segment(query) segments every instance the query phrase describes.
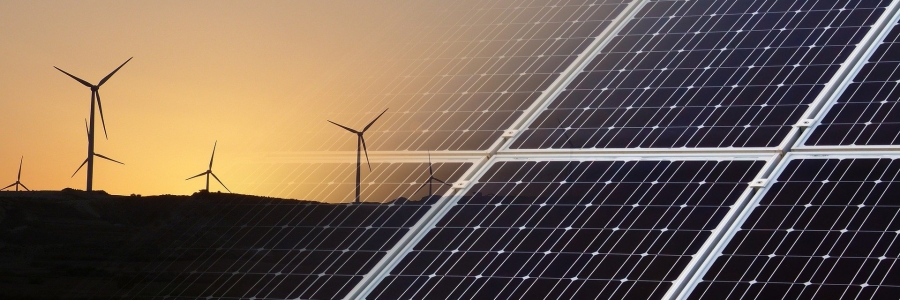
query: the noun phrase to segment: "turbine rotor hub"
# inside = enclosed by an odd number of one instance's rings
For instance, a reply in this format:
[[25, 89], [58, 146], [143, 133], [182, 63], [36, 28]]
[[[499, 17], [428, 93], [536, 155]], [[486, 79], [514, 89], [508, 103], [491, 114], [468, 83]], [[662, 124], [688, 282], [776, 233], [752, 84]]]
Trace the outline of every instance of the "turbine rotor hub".
[[91, 86], [91, 90], [94, 92], [95, 92], [99, 90], [99, 86], [93, 85], [95, 86]]

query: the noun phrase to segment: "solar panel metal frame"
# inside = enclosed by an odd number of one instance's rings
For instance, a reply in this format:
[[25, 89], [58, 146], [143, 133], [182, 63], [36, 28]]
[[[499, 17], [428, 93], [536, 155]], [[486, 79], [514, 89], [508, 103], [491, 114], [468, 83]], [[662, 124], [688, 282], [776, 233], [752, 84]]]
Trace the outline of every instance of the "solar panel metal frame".
[[809, 146], [805, 145], [808, 139], [825, 116], [838, 100], [860, 71], [869, 60], [881, 43], [900, 19], [900, 1], [894, 0], [886, 9], [857, 47], [850, 55], [847, 60], [841, 67], [823, 91], [809, 107], [795, 128], [800, 127], [805, 129], [792, 143], [792, 150], [799, 151], [827, 151], [836, 150], [879, 151], [900, 149], [900, 145], [856, 145], [834, 146]]
[[[777, 147], [643, 149], [639, 148], [589, 149], [510, 149], [512, 143], [564, 89], [584, 68], [611, 38], [625, 26], [649, 0], [635, 0], [618, 16], [566, 70], [513, 124], [487, 151], [465, 151], [466, 154], [474, 156], [483, 155], [481, 161], [476, 163], [459, 181], [455, 194], [441, 199], [426, 215], [402, 240], [405, 244], [399, 243], [351, 292], [345, 299], [363, 299], [411, 249], [470, 188], [471, 184], [483, 175], [493, 163], [498, 161], [577, 160], [653, 160], [657, 159], [700, 160], [754, 157], [768, 161], [762, 170], [704, 244], [667, 293], [664, 299], [681, 299], [686, 297], [708, 269], [716, 251], [721, 251], [721, 244], [727, 244], [733, 234], [733, 229], [746, 218], [752, 200], [765, 191], [767, 178], [777, 175], [783, 167], [785, 160], [779, 157], [795, 148], [802, 148], [800, 138], [808, 135], [808, 129], [815, 121], [809, 118], [821, 118], [823, 107], [830, 105], [860, 68], [864, 60], [874, 52], [874, 46], [890, 31], [889, 20], [900, 18], [900, 0], [894, 0], [886, 9], [807, 109], [800, 121]], [[413, 154], [407, 151], [397, 151], [406, 155]], [[464, 151], [448, 151], [459, 154]]]
[[[869, 154], [859, 154], [860, 150], [878, 151], [891, 150], [900, 150], [898, 146], [805, 146], [804, 143], [812, 131], [839, 97], [888, 33], [900, 17], [900, 1], [894, 0], [886, 9], [843, 64], [836, 74], [830, 79], [826, 86], [810, 106], [782, 143], [781, 151], [785, 154], [768, 174], [760, 174], [759, 190], [737, 218], [702, 260], [697, 268], [696, 272], [683, 283], [680, 291], [673, 290], [663, 299], [687, 299], [718, 256], [753, 210], [753, 206], [759, 203], [759, 199], [766, 193], [771, 186], [770, 178], [777, 178], [790, 161], [796, 159], [822, 157], [828, 155], [842, 155], [846, 157], [875, 157], [879, 155], [891, 155], [883, 152], [873, 152]], [[826, 151], [820, 154], [808, 153]], [[829, 153], [827, 151], [847, 151]]]
[[760, 201], [771, 188], [775, 181], [768, 178], [777, 178], [792, 160], [815, 159], [835, 159], [848, 158], [855, 159], [878, 158], [900, 158], [900, 153], [883, 151], [866, 153], [843, 151], [829, 151], [831, 152], [813, 153], [787, 153], [771, 171], [772, 172], [763, 178], [764, 183], [755, 194], [748, 202], [746, 207], [742, 210], [733, 223], [723, 234], [722, 238], [718, 240], [709, 253], [703, 258], [697, 271], [693, 276], [683, 283], [683, 288], [676, 294], [668, 295], [662, 299], [687, 299], [693, 290], [699, 283], [705, 274], [752, 212], [754, 207], [758, 205]]
[[[364, 299], [388, 273], [424, 236], [449, 210], [456, 202], [471, 186], [471, 182], [480, 177], [491, 166], [491, 162], [500, 149], [508, 148], [508, 144], [520, 134], [520, 129], [525, 127], [554, 99], [559, 95], [568, 83], [572, 81], [608, 41], [649, 1], [645, 0], [633, 0], [612, 20], [611, 24], [604, 29], [547, 88], [513, 123], [513, 128], [505, 130], [501, 137], [483, 151], [466, 151], [467, 154], [481, 154], [480, 159], [463, 175], [459, 181], [453, 184], [456, 193], [449, 197], [445, 196], [432, 206], [429, 210], [401, 239], [347, 295], [344, 299]], [[411, 151], [395, 151], [407, 155], [412, 154]]]
[[[689, 283], [688, 279], [695, 276], [708, 253], [713, 250], [712, 246], [721, 239], [737, 218], [742, 212], [748, 201], [755, 193], [752, 183], [758, 181], [777, 165], [779, 156], [763, 152], [755, 153], [738, 153], [715, 155], [696, 153], [691, 153], [676, 155], [662, 153], [652, 154], [633, 155], [629, 153], [611, 154], [594, 154], [590, 153], [564, 154], [547, 153], [535, 155], [524, 156], [516, 154], [500, 154], [493, 156], [480, 168], [470, 170], [468, 174], [476, 178], [466, 184], [465, 188], [457, 189], [453, 196], [442, 198], [431, 210], [439, 210], [433, 214], [430, 210], [426, 215], [429, 220], [424, 217], [417, 224], [422, 223], [423, 227], [410, 230], [408, 235], [416, 235], [412, 237], [403, 236], [403, 240], [408, 241], [401, 249], [395, 248], [391, 250], [392, 262], [379, 262], [377, 266], [384, 266], [379, 270], [379, 274], [369, 274], [374, 277], [364, 287], [362, 282], [344, 299], [365, 299], [368, 295], [412, 249], [450, 210], [457, 203], [460, 198], [466, 194], [482, 175], [488, 171], [490, 167], [499, 162], [536, 161], [659, 161], [663, 160], [678, 161], [751, 160], [762, 161], [766, 162], [761, 171], [756, 175], [751, 183], [738, 198], [724, 218], [704, 243], [685, 269], [678, 277], [667, 294], [671, 294], [673, 290], [682, 290], [685, 284]], [[361, 289], [356, 293], [352, 292]]]
[[[798, 121], [786, 135], [784, 140], [776, 147], [693, 148], [614, 148], [592, 149], [516, 149], [510, 148], [514, 140], [522, 135], [525, 129], [537, 120], [541, 111], [549, 106], [555, 98], [543, 99], [542, 108], [521, 116], [528, 119], [523, 123], [514, 122], [520, 127], [507, 130], [514, 137], [505, 141], [499, 151], [527, 155], [531, 153], [569, 153], [574, 152], [607, 153], [632, 152], [641, 153], [702, 153], [719, 152], [723, 153], [772, 151], [783, 153], [794, 147], [803, 144], [797, 140], [804, 140], [810, 130], [803, 130], [819, 123], [815, 119], [810, 119], [819, 116], [826, 104], [830, 107], [834, 100], [846, 86], [861, 66], [862, 62], [873, 53], [878, 41], [883, 40], [883, 36], [890, 30], [891, 23], [887, 20], [897, 18], [899, 1], [894, 0], [885, 9], [844, 62], [816, 97]], [[628, 21], [634, 18], [634, 13], [623, 22], [617, 25], [616, 32], [622, 29]], [[597, 48], [590, 56], [585, 65], [597, 55], [602, 48]], [[559, 95], [566, 86], [560, 86], [553, 95]], [[642, 2], [641, 6], [652, 1], [646, 0], [636, 0]], [[583, 70], [584, 66], [580, 66], [579, 70]], [[575, 72], [574, 76], [581, 72]]]
[[[771, 176], [776, 176], [789, 159], [796, 159], [802, 155], [789, 153], [782, 160], [778, 154], [794, 151], [803, 152], [835, 150], [897, 150], [900, 146], [867, 146], [815, 147], [802, 145], [810, 132], [835, 101], [890, 29], [900, 16], [900, 0], [894, 0], [888, 7], [807, 109], [800, 121], [777, 147], [717, 148], [670, 148], [651, 149], [643, 148], [579, 149], [510, 149], [510, 145], [539, 115], [591, 61], [616, 33], [625, 27], [650, 0], [634, 0], [619, 14], [535, 101], [531, 103], [503, 134], [485, 150], [447, 150], [430, 153], [433, 162], [466, 162], [474, 164], [455, 183], [451, 193], [442, 197], [428, 211], [347, 295], [344, 299], [363, 299], [411, 249], [449, 210], [489, 168], [495, 162], [507, 161], [638, 160], [696, 160], [743, 159], [767, 160], [766, 164], [729, 213], [694, 257], [664, 298], [680, 299], [686, 297], [708, 268], [716, 251], [721, 251], [720, 244], [727, 243], [733, 234], [731, 230], [746, 218], [747, 206], [768, 188], [768, 184], [754, 188]], [[353, 162], [356, 151], [310, 152], [271, 152], [259, 160], [270, 162]], [[374, 151], [369, 155], [373, 162], [427, 162], [427, 151]]]

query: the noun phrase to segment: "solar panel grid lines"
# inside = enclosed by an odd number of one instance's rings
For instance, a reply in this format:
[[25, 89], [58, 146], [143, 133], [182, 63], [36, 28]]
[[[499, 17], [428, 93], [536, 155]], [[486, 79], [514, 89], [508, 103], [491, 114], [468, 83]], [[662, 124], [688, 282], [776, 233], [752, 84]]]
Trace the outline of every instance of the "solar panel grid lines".
[[870, 49], [869, 54], [846, 84], [843, 93], [832, 99], [827, 107], [821, 111], [820, 122], [814, 125], [798, 144], [798, 148], [802, 149], [807, 147], [828, 148], [839, 146], [867, 147], [889, 149], [897, 143], [896, 135], [891, 133], [897, 118], [892, 100], [896, 82], [896, 62], [892, 60], [898, 38], [897, 26], [898, 14], [894, 14], [886, 26], [881, 37]]
[[630, 19], [645, 5], [647, 1], [636, 0], [630, 2], [606, 28], [595, 37], [591, 44], [586, 47], [585, 51], [578, 55], [576, 59], [563, 70], [561, 74], [536, 101], [534, 101], [510, 127], [512, 131], [512, 138], [508, 139], [501, 143], [502, 150], [509, 150], [509, 143], [520, 136], [524, 127], [531, 123], [536, 118], [539, 111], [546, 109], [552, 100], [558, 97], [564, 87], [571, 83], [577, 73], [582, 71], [590, 60], [609, 40], [609, 36], [613, 35], [621, 30], [626, 20]]
[[698, 252], [671, 287], [661, 299], [684, 299], [697, 284], [712, 262], [710, 257], [715, 257], [733, 236], [737, 226], [743, 223], [747, 216], [749, 207], [756, 204], [755, 198], [759, 196], [760, 182], [764, 186], [768, 183], [768, 179], [779, 165], [781, 161], [781, 155], [772, 155], [751, 182], [748, 189], [744, 192], [712, 233], [700, 248]]
[[814, 155], [789, 154], [765, 195], [758, 199], [759, 203], [741, 228], [691, 295], [690, 299], [768, 299], [774, 297], [813, 299], [889, 299], [896, 296], [900, 288], [896, 267], [899, 226], [900, 205], [895, 201], [896, 182], [900, 173], [897, 152], [867, 153], [834, 152]]
[[560, 132], [565, 127], [578, 148], [715, 147], [773, 147], [778, 145], [811, 101], [884, 8], [884, 2], [835, 2], [813, 1], [680, 2], [658, 1], [644, 7], [645, 13], [631, 21], [628, 26], [591, 64], [587, 71], [536, 120], [512, 148], [544, 149], [566, 147]]
[[[496, 292], [489, 297], [513, 297], [516, 298], [524, 297], [521, 293], [509, 294], [510, 290], [552, 290], [552, 286], [544, 286], [543, 288], [536, 288], [536, 287], [509, 287], [503, 288], [501, 291], [497, 291], [498, 284], [506, 285], [502, 283], [487, 284], [483, 282], [486, 280], [494, 280], [499, 278], [503, 280], [512, 280], [503, 282], [507, 283], [520, 280], [536, 280], [543, 277], [551, 277], [543, 275], [529, 273], [528, 275], [515, 274], [515, 276], [508, 276], [508, 274], [489, 274], [489, 273], [478, 274], [479, 276], [473, 273], [460, 277], [460, 274], [444, 274], [443, 270], [457, 270], [457, 272], [471, 270], [472, 263], [476, 263], [470, 259], [464, 259], [455, 260], [453, 263], [451, 260], [444, 260], [446, 257], [435, 257], [426, 249], [424, 250], [422, 248], [437, 247], [441, 249], [437, 252], [449, 255], [474, 255], [479, 257], [487, 255], [494, 258], [485, 260], [484, 264], [479, 264], [479, 269], [482, 269], [488, 265], [501, 267], [501, 272], [512, 272], [511, 270], [502, 271], [503, 269], [514, 268], [523, 264], [510, 261], [502, 262], [504, 259], [496, 257], [507, 255], [505, 259], [516, 259], [509, 257], [516, 254], [519, 259], [526, 256], [533, 261], [535, 257], [546, 257], [547, 254], [555, 257], [549, 260], [545, 259], [545, 264], [551, 261], [573, 259], [573, 255], [582, 256], [582, 258], [595, 257], [603, 253], [615, 253], [613, 256], [625, 257], [631, 259], [638, 257], [637, 260], [649, 258], [652, 261], [677, 259], [680, 255], [668, 256], [667, 255], [656, 255], [645, 251], [634, 250], [618, 251], [612, 248], [604, 250], [599, 248], [595, 253], [580, 250], [567, 251], [563, 249], [529, 249], [535, 247], [541, 248], [538, 245], [550, 240], [542, 240], [540, 238], [532, 241], [532, 243], [519, 243], [519, 246], [502, 247], [502, 245], [499, 248], [488, 245], [497, 240], [494, 244], [506, 243], [508, 245], [513, 245], [517, 243], [511, 243], [510, 236], [498, 233], [489, 233], [493, 231], [499, 232], [523, 232], [523, 230], [531, 232], [528, 235], [534, 235], [535, 232], [550, 230], [550, 231], [568, 232], [576, 235], [584, 231], [607, 230], [612, 232], [630, 232], [632, 234], [641, 233], [641, 239], [654, 240], [650, 235], [664, 235], [667, 233], [674, 233], [683, 234], [692, 230], [685, 228], [679, 232], [678, 224], [693, 224], [689, 226], [705, 226], [710, 228], [700, 229], [708, 231], [715, 227], [716, 221], [701, 221], [698, 223], [698, 220], [687, 221], [681, 217], [681, 223], [672, 220], [661, 221], [658, 218], [648, 217], [648, 219], [642, 221], [638, 219], [631, 220], [632, 224], [637, 224], [641, 222], [648, 222], [643, 225], [652, 227], [652, 224], [662, 225], [657, 227], [665, 226], [664, 228], [648, 229], [628, 228], [626, 225], [623, 228], [585, 227], [581, 228], [578, 225], [566, 226], [562, 224], [554, 224], [542, 229], [540, 226], [533, 230], [530, 229], [523, 229], [521, 224], [514, 224], [513, 220], [518, 218], [539, 224], [540, 222], [547, 222], [566, 215], [585, 217], [589, 214], [579, 213], [575, 211], [558, 212], [535, 215], [522, 214], [525, 212], [516, 211], [517, 213], [508, 214], [507, 216], [497, 219], [496, 217], [478, 218], [478, 216], [467, 216], [466, 218], [454, 218], [453, 216], [459, 216], [460, 207], [473, 206], [469, 201], [463, 201], [454, 207], [451, 214], [449, 214], [442, 220], [440, 225], [433, 230], [429, 237], [428, 243], [419, 243], [414, 253], [411, 253], [402, 260], [405, 266], [399, 266], [393, 271], [391, 277], [385, 278], [370, 296], [370, 298], [410, 298], [428, 297], [427, 295], [442, 295], [441, 297], [458, 297], [461, 295], [464, 298], [472, 297], [472, 295], [479, 295], [478, 292], [491, 292], [479, 290], [481, 287], [491, 286], [493, 292]], [[551, 180], [532, 180], [541, 182], [542, 185], [567, 176], [565, 174], [581, 174], [567, 169], [567, 172], [560, 172], [560, 165], [585, 165], [598, 162], [594, 161], [579, 163], [578, 162], [554, 161], [554, 162], [544, 162], [553, 165], [556, 164], [554, 168], [537, 168], [532, 165], [523, 168], [523, 164], [535, 164], [535, 162], [495, 162], [491, 170], [496, 171], [499, 165], [505, 165], [509, 167], [509, 164], [516, 164], [516, 169], [522, 169], [522, 171], [515, 173], [521, 175], [520, 177], [513, 177], [511, 180], [508, 174], [496, 178], [508, 178], [502, 181], [521, 179], [521, 176], [532, 178], [530, 171], [544, 170], [547, 174], [562, 174]], [[461, 229], [446, 224], [447, 220], [457, 220], [453, 222], [458, 222], [463, 220], [484, 220], [485, 221], [473, 227], [474, 224], [466, 224], [463, 227], [472, 230], [479, 227], [485, 229], [485, 233], [481, 233], [488, 238], [474, 238], [474, 241], [464, 242], [462, 245], [468, 245], [468, 246], [460, 246], [459, 248], [452, 248], [460, 245], [455, 239], [434, 237], [435, 232]], [[482, 203], [483, 205], [476, 205], [476, 207], [488, 208], [496, 211], [506, 211], [517, 207], [542, 207], [550, 210], [559, 210], [561, 208], [570, 210], [580, 205], [574, 205], [547, 202], [545, 205], [539, 205], [540, 201], [534, 200], [535, 205], [502, 205], [497, 203]], [[651, 277], [660, 275], [649, 271], [653, 268], [647, 269], [646, 265], [642, 265], [631, 273], [634, 278], [627, 278], [623, 281], [622, 278], [607, 278], [606, 281], [619, 283], [628, 282], [628, 285], [652, 282], [653, 285], [659, 285], [658, 279], [646, 280], [640, 276]], [[644, 208], [640, 208], [642, 205], [634, 206], [626, 203], [608, 206], [621, 210], [621, 209], [629, 210], [636, 208], [645, 210], [656, 210], [654, 213], [647, 214], [664, 214], [672, 211], [665, 209], [666, 206], [655, 206], [651, 203]], [[670, 166], [658, 166], [658, 172], [665, 173], [666, 176], [671, 176], [671, 174], [665, 172], [676, 172], [675, 170], [681, 170], [686, 172], [696, 171], [696, 170], [687, 171], [693, 168], [673, 167], [675, 165], [685, 161], [673, 161], [672, 163], [665, 160], [666, 164], [671, 164]], [[546, 189], [546, 187], [534, 189], [533, 194], [552, 198], [551, 194], [563, 192], [562, 189]], [[458, 291], [454, 292], [448, 286], [435, 287], [432, 281], [449, 280], [455, 282], [459, 281]], [[577, 282], [591, 276], [578, 276], [580, 279], [574, 279], [570, 275], [555, 274], [557, 277], [552, 277], [559, 282]], [[630, 193], [624, 193], [618, 196], [632, 195], [628, 197], [654, 197], [652, 192], [631, 190]], [[631, 175], [624, 175], [630, 173], [626, 170], [636, 170], [635, 168], [609, 168], [608, 170], [610, 175], [618, 172], [616, 170], [626, 178], [627, 176], [638, 176], [631, 173]], [[706, 207], [703, 213], [714, 213], [720, 217], [723, 213], [720, 211], [723, 208], [718, 206]], [[620, 247], [616, 249], [631, 249], [635, 245], [625, 245], [620, 238], [620, 242], [609, 244], [608, 247]], [[438, 275], [430, 272], [435, 272], [430, 267], [423, 269], [426, 264], [431, 266], [432, 262], [441, 262], [442, 265], [439, 269]], [[643, 183], [651, 186], [663, 186], [667, 184], [673, 184], [670, 179], [669, 183], [664, 179], [660, 179], [651, 183]], [[583, 247], [584, 245], [574, 245], [580, 242], [556, 243], [556, 247]], [[714, 164], [732, 164], [736, 162], [704, 162], [691, 161], [691, 163], [706, 164], [708, 167]], [[671, 242], [673, 239], [670, 236], [667, 242], [656, 243], [657, 247], [678, 247], [678, 246], [672, 246]], [[418, 291], [406, 291], [405, 294], [397, 294], [406, 287], [420, 287], [422, 289]], [[681, 270], [677, 268], [669, 269], [671, 279], [669, 281], [676, 279], [674, 278]], [[403, 275], [396, 275], [396, 273], [406, 274], [418, 279], [415, 282], [403, 278]], [[490, 220], [505, 220], [503, 224], [513, 222], [508, 226], [495, 223], [488, 224]], [[477, 183], [473, 191], [485, 191], [483, 188], [478, 188], [487, 184], [484, 182]], [[511, 185], [529, 185], [530, 184], [537, 184], [533, 182], [519, 182], [518, 184], [506, 182]], [[497, 176], [496, 172], [492, 173], [490, 172], [481, 178], [493, 178]], [[756, 162], [747, 162], [755, 165], [750, 169], [758, 169], [762, 163]], [[413, 261], [423, 265], [418, 267], [410, 267], [416, 264], [410, 263], [410, 258], [415, 257]], [[646, 163], [641, 161], [630, 161], [630, 162], [616, 161], [615, 163]], [[486, 199], [500, 199], [502, 196], [484, 198], [484, 201], [490, 202], [494, 200], [486, 200]], [[702, 242], [704, 240], [695, 236], [689, 240]], [[642, 171], [655, 170], [649, 165], [644, 166], [647, 169]], [[436, 241], [450, 241], [451, 246]], [[550, 267], [547, 272], [561, 272]], [[599, 208], [610, 203], [593, 205]], [[742, 172], [754, 172], [743, 167]], [[665, 238], [656, 237], [655, 240], [665, 240]], [[531, 203], [532, 200], [530, 198], [523, 201]], [[547, 295], [548, 297], [557, 297], [561, 295]], [[628, 182], [618, 183], [618, 184], [635, 184]], [[679, 206], [678, 209], [683, 209], [688, 206]], [[643, 236], [643, 231], [651, 234]], [[461, 235], [458, 236], [465, 241], [466, 238]], [[537, 267], [529, 261], [532, 268]], [[474, 284], [474, 287], [464, 288], [464, 286], [470, 286]], [[390, 289], [396, 286], [396, 290], [390, 291]], [[640, 241], [632, 241], [632, 243], [640, 243]], [[593, 236], [594, 232], [586, 234]], [[603, 261], [608, 261], [605, 255]], [[563, 264], [570, 267], [572, 264]], [[488, 294], [481, 294], [481, 296], [487, 296]], [[601, 162], [601, 163], [613, 163], [613, 162]], [[732, 195], [732, 199], [738, 195]], [[703, 173], [700, 174], [715, 176]], [[487, 243], [479, 246], [480, 243]], [[697, 173], [692, 173], [694, 177]], [[498, 193], [497, 195], [502, 195], [503, 193]], [[659, 160], [657, 163], [664, 162]], [[579, 172], [584, 173], [583, 169]], [[386, 287], [389, 291], [385, 292]], [[551, 176], [546, 174], [542, 176]], [[469, 236], [475, 233], [469, 233]], [[608, 297], [609, 295], [599, 297]], [[720, 169], [718, 174], [721, 175]], [[691, 158], [691, 159], [699, 159], [699, 158]], [[517, 253], [517, 252], [525, 252], [525, 253]], [[545, 269], [547, 265], [543, 265]], [[570, 297], [571, 295], [562, 297]], [[575, 241], [570, 238], [570, 241]], [[521, 174], [528, 174], [528, 175], [521, 175]], [[657, 176], [663, 176], [659, 174]], [[578, 175], [572, 175], [574, 177]], [[478, 223], [478, 221], [472, 221]]]
[[[313, 298], [335, 298], [348, 291], [393, 245], [430, 207], [430, 203], [408, 202], [402, 199], [390, 204], [365, 203], [360, 205], [308, 203], [291, 201], [266, 203], [248, 202], [243, 199], [232, 199], [233, 203], [203, 203], [204, 199], [198, 199], [198, 205], [223, 212], [216, 217], [173, 229], [187, 229], [172, 233], [182, 238], [169, 239], [170, 244], [151, 245], [160, 249], [157, 266], [139, 271], [163, 285], [147, 284], [137, 277], [131, 281], [138, 283], [134, 287], [124, 289], [120, 295], [124, 298], [188, 297], [282, 299], [290, 295]], [[422, 184], [421, 176], [409, 176], [414, 170], [428, 177], [427, 162], [373, 163], [377, 175], [379, 169], [392, 175], [377, 176], [378, 185], [392, 186], [387, 189], [375, 189], [371, 195], [381, 197], [399, 194], [412, 198], [412, 192]], [[452, 182], [456, 178], [469, 169], [470, 163], [452, 163], [434, 162], [435, 177]], [[349, 168], [326, 168], [311, 166], [325, 172], [347, 173], [340, 170]], [[331, 193], [337, 188], [320, 183], [319, 189]], [[436, 187], [435, 195], [447, 189]], [[323, 195], [318, 192], [307, 195]], [[333, 179], [313, 177], [320, 180]]]
[[447, 211], [447, 207], [452, 206], [455, 201], [459, 196], [459, 189], [455, 189], [452, 193], [442, 198], [434, 204], [430, 210], [426, 212], [424, 216], [417, 221], [410, 229], [362, 279], [343, 299], [364, 299], [379, 282], [399, 263], [399, 259], [411, 250], [412, 246], [418, 243], [423, 238], [423, 232], [432, 227]]
[[[440, 51], [452, 52], [456, 61], [442, 62], [436, 57], [427, 56], [404, 69], [386, 69], [371, 77], [394, 80], [383, 84], [366, 83], [368, 87], [377, 87], [381, 90], [358, 94], [378, 98], [365, 101], [366, 106], [394, 107], [386, 114], [383, 126], [373, 132], [372, 141], [380, 141], [374, 150], [408, 150], [443, 149], [459, 150], [486, 149], [502, 129], [500, 124], [514, 121], [513, 115], [518, 114], [548, 83], [547, 78], [557, 76], [560, 66], [567, 66], [569, 61], [582, 50], [593, 33], [610, 19], [623, 4], [618, 1], [606, 1], [588, 4], [576, 1], [557, 1], [550, 4], [515, 7], [507, 1], [494, 1], [501, 11], [508, 11], [508, 14], [472, 12], [471, 15], [485, 17], [473, 19], [453, 19], [460, 26], [450, 26], [451, 30], [439, 31], [439, 36], [447, 36], [445, 40], [463, 44], [448, 51], [446, 45], [420, 49], [405, 46], [402, 50], [431, 55]], [[500, 40], [502, 53], [492, 53], [494, 60], [475, 63], [481, 53], [490, 47], [491, 39], [500, 39], [499, 34], [511, 35]], [[329, 137], [317, 150], [341, 148], [347, 142]], [[489, 20], [485, 16], [500, 20], [475, 29], [462, 25], [473, 20]], [[497, 70], [468, 70], [468, 65], [490, 68], [497, 65]], [[395, 57], [420, 57], [399, 51]], [[416, 87], [410, 92], [418, 96], [410, 97], [403, 86]], [[530, 41], [539, 41], [533, 49], [523, 46]], [[431, 81], [400, 81], [406, 79], [427, 78]], [[531, 57], [523, 63], [516, 57]], [[545, 34], [553, 34], [554, 38], [544, 38]], [[431, 70], [425, 67], [439, 66]], [[527, 22], [515, 23], [520, 19]], [[512, 67], [509, 71], [501, 70]]]

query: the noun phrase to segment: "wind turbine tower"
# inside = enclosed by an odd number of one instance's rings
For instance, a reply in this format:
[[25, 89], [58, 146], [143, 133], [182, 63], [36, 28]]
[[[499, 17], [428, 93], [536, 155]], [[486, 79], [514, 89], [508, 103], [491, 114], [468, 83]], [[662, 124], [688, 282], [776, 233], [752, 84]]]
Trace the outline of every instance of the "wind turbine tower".
[[16, 182], [5, 187], [1, 189], [0, 190], [4, 190], [11, 187], [15, 186], [15, 191], [19, 191], [19, 185], [27, 191], [30, 191], [25, 185], [20, 182], [21, 176], [22, 165], [23, 157], [20, 158], [20, 163]]
[[[98, 153], [90, 153], [89, 151], [89, 155], [72, 175], [71, 177], [74, 177], [77, 173], [86, 164], [90, 165], [91, 162], [94, 156], [96, 156], [116, 163], [124, 165], [125, 164], [121, 162], [103, 155]], [[90, 140], [91, 136], [92, 136], [91, 131], [88, 127], [87, 122], [87, 120], [85, 120], [85, 126], [87, 134], [88, 139]], [[89, 183], [88, 187], [90, 187], [90, 180]], [[87, 190], [90, 191], [90, 188]]]
[[214, 156], [217, 143], [217, 140], [214, 144], [214, 146], [209, 164], [208, 170], [194, 176], [185, 179], [188, 180], [205, 175], [206, 175], [206, 182], [205, 191], [209, 192], [210, 175], [224, 187], [229, 193], [231, 192], [211, 170], [213, 163]]
[[452, 186], [452, 185], [442, 180], [437, 178], [434, 176], [432, 163], [430, 157], [430, 150], [428, 153], [429, 173], [429, 177], [426, 182], [425, 182], [412, 194], [415, 194], [420, 190], [427, 185], [429, 189], [428, 192], [428, 198], [432, 197], [433, 193], [432, 188], [432, 183], [433, 181], [437, 181], [445, 185], [453, 187]]
[[69, 73], [55, 66], [53, 67], [91, 89], [91, 105], [89, 126], [88, 133], [88, 150], [86, 162], [87, 166], [86, 187], [86, 191], [92, 191], [93, 167], [93, 156], [99, 156], [111, 160], [113, 160], [94, 153], [95, 142], [94, 144], [95, 122], [95, 102], [99, 111], [104, 132], [105, 137], [108, 139], [108, 135], [106, 131], [102, 109], [102, 105], [99, 94], [99, 88], [105, 83], [132, 58], [130, 58], [102, 79], [96, 85], [92, 84]]
[[334, 122], [330, 120], [327, 121], [357, 135], [358, 144], [357, 147], [356, 178], [356, 182], [355, 203], [360, 203], [360, 179], [361, 151], [365, 153], [370, 172], [371, 170], [371, 165], [368, 158], [366, 146], [363, 134], [388, 110], [387, 108], [368, 124], [364, 127], [362, 131], [358, 131]]

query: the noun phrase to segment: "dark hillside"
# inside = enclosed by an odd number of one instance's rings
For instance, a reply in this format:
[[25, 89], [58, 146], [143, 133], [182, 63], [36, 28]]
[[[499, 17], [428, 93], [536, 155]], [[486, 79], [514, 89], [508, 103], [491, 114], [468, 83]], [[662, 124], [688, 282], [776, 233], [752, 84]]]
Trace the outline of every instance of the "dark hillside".
[[[294, 297], [303, 295], [324, 298], [338, 297], [349, 290], [429, 207], [418, 201], [400, 200], [388, 203], [334, 204], [233, 194], [199, 193], [189, 196], [115, 196], [100, 192], [88, 193], [69, 189], [62, 191], [0, 192], [0, 299], [45, 299], [154, 298], [168, 295], [186, 299], [204, 296], [243, 297], [248, 290], [259, 290], [269, 282], [293, 281], [294, 290], [275, 292]], [[307, 292], [308, 287], [328, 286], [327, 290]], [[239, 296], [230, 291], [242, 291]]]

